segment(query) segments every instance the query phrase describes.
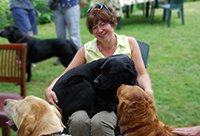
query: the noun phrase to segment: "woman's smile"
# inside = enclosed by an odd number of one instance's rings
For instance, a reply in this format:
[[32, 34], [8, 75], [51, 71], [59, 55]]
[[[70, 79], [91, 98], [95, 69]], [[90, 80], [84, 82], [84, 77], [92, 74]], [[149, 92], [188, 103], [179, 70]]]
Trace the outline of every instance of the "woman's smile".
[[100, 35], [99, 36], [99, 37], [104, 38], [107, 33], [106, 31], [105, 33], [104, 33]]
[[99, 36], [102, 37], [107, 34], [105, 33]]

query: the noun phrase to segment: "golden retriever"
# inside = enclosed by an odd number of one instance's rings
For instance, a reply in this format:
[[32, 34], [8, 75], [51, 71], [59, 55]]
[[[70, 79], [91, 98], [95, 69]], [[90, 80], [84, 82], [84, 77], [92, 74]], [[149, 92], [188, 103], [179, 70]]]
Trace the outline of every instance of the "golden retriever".
[[119, 100], [118, 112], [117, 113], [119, 119], [118, 124], [120, 127], [120, 131], [126, 135], [124, 136], [179, 136], [175, 134], [170, 131], [174, 128], [171, 126], [165, 126], [165, 124], [160, 121], [159, 120], [156, 111], [154, 100], [149, 97], [146, 92], [141, 89], [141, 88], [137, 86], [126, 85], [122, 85], [118, 88], [117, 95], [117, 96]]
[[29, 96], [24, 99], [18, 101], [18, 100], [9, 99], [5, 100], [4, 105], [4, 110], [6, 114], [11, 121], [7, 122], [7, 124], [12, 125], [16, 124], [17, 132], [17, 136], [41, 136], [48, 135], [56, 133], [61, 133], [65, 127], [63, 124], [61, 119], [62, 117], [58, 110], [53, 106], [44, 100], [34, 96]]

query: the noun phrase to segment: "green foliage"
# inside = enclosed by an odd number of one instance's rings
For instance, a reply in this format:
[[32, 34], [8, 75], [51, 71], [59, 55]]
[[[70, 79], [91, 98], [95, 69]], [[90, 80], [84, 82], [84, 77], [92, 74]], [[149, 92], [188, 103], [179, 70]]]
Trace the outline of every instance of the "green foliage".
[[3, 16], [5, 13], [5, 11], [6, 13], [8, 9], [9, 11], [9, 2], [7, 0], [4, 0], [0, 1], [0, 8], [1, 6], [0, 11], [0, 16]]
[[49, 23], [53, 21], [52, 14], [52, 12], [49, 7], [48, 9], [47, 7], [49, 0], [34, 0], [36, 1], [32, 1], [37, 11], [37, 18], [39, 18], [41, 14], [42, 14], [45, 9], [46, 9], [46, 11], [43, 15], [38, 21], [38, 25], [39, 24]]
[[10, 8], [9, 5], [10, 5], [8, 0], [2, 0], [4, 1], [0, 1], [0, 8], [1, 6], [0, 11], [0, 28], [2, 28], [8, 24], [13, 22], [12, 16], [10, 11], [9, 8]]
[[86, 17], [88, 8], [90, 7], [90, 2], [88, 1], [86, 1], [85, 6], [84, 8], [81, 8], [81, 18]]
[[[9, 21], [5, 15], [1, 15], [3, 16], [0, 16], [0, 26], [5, 26], [7, 25]], [[0, 27], [0, 28], [1, 28], [2, 27]]]
[[[2, 28], [8, 24], [13, 24], [13, 20], [11, 12], [9, 9], [10, 4], [10, 0], [3, 0], [1, 1], [0, 2], [0, 28]], [[37, 13], [37, 18], [41, 15], [43, 11], [46, 7], [48, 3], [49, 0], [32, 0], [33, 3], [36, 9]], [[38, 22], [40, 24], [48, 23], [53, 21], [52, 16], [51, 10], [49, 9], [48, 9]]]

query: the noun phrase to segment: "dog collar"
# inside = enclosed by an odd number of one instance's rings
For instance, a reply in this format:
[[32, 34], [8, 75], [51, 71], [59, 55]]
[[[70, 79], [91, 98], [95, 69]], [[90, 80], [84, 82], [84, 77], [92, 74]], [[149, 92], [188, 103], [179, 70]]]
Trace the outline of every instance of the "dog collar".
[[18, 44], [19, 43], [25, 38], [25, 34], [21, 39], [18, 40]]
[[130, 128], [123, 132], [123, 134], [130, 133], [135, 131], [147, 125], [139, 125], [141, 126], [137, 126], [133, 128]]
[[58, 133], [54, 133], [49, 135], [44, 135], [47, 136], [61, 136], [63, 134], [60, 132], [56, 132]]

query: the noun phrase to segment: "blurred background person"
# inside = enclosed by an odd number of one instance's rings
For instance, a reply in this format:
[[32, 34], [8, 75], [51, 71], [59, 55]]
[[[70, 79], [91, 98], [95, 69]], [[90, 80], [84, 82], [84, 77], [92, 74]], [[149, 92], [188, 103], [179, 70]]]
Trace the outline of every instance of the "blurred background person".
[[[16, 26], [25, 34], [32, 37], [33, 35], [37, 35], [38, 31], [37, 30], [37, 22], [34, 26], [29, 32], [29, 30], [36, 21], [37, 21], [36, 16], [36, 10], [31, 0], [11, 0], [10, 3], [10, 9], [12, 13], [13, 19]], [[36, 65], [32, 63], [32, 67], [36, 67]]]
[[[56, 29], [57, 37], [60, 38], [64, 38], [72, 40], [74, 43], [78, 48], [78, 49], [82, 47], [82, 44], [80, 36], [80, 28], [79, 24], [80, 18], [80, 8], [84, 8], [85, 6], [85, 0], [81, 0], [79, 4], [79, 0], [60, 0], [60, 1], [58, 4], [56, 9], [52, 12], [55, 25]], [[60, 60], [58, 59], [55, 63], [54, 61], [54, 65], [56, 65], [60, 64]]]
[[37, 22], [35, 25], [32, 30], [31, 29], [28, 33], [28, 31], [37, 20], [36, 17], [36, 10], [32, 2], [30, 1], [32, 0], [11, 0], [10, 3], [10, 9], [12, 13], [13, 19], [16, 26], [20, 29], [21, 29], [22, 32], [26, 34], [26, 33], [30, 36], [36, 35], [38, 33], [37, 30]]

